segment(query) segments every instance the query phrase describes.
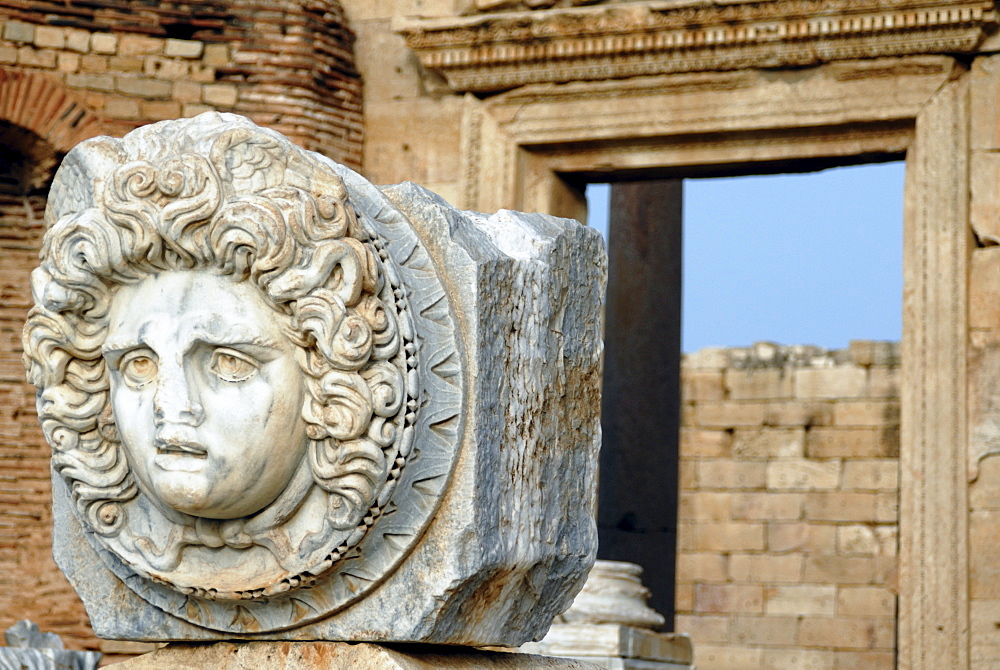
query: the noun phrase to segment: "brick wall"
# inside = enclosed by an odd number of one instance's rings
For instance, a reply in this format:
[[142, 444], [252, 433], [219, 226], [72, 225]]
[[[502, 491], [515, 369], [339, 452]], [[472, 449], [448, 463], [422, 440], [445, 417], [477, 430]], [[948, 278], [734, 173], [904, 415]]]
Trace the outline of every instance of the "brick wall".
[[315, 150], [356, 169], [360, 168], [362, 143], [361, 84], [353, 59], [354, 38], [337, 0], [256, 2], [252, 0], [144, 3], [122, 3], [117, 0], [90, 0], [85, 3], [0, 0], [0, 69], [38, 72], [54, 79], [76, 94], [106, 122], [105, 134], [120, 135], [144, 123], [214, 110], [241, 113], [258, 123], [279, 130], [307, 149]]
[[699, 670], [886, 669], [894, 668], [896, 598], [899, 398], [898, 391], [898, 346], [892, 343], [858, 341], [842, 352], [762, 344], [746, 349], [713, 349], [686, 356], [682, 366], [682, 416], [676, 630], [692, 634]]
[[49, 473], [49, 449], [41, 435], [35, 412], [35, 392], [24, 381], [24, 370], [21, 361], [21, 330], [31, 300], [27, 269], [35, 265], [42, 228], [43, 198], [36, 196], [0, 196], [0, 355], [0, 630], [4, 630], [20, 618], [32, 618], [45, 630], [60, 633], [71, 647], [94, 646], [85, 642], [92, 636], [81, 604], [51, 558], [51, 517]]

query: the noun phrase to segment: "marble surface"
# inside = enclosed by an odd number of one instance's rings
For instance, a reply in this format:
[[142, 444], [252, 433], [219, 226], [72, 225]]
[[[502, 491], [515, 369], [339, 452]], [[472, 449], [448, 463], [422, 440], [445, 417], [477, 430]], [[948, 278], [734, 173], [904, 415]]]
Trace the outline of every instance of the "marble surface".
[[37, 625], [27, 620], [20, 620], [5, 631], [5, 639], [7, 646], [0, 646], [0, 670], [95, 670], [102, 657], [101, 652], [93, 652], [66, 650], [60, 637], [53, 633], [44, 633], [39, 630]]
[[460, 211], [411, 183], [380, 190], [351, 171], [236, 116], [212, 114], [140, 128], [121, 140], [97, 137], [68, 153], [52, 185], [41, 265], [32, 275], [35, 301], [24, 335], [29, 379], [39, 387], [39, 418], [52, 448], [56, 560], [83, 599], [97, 634], [107, 639], [146, 640], [254, 639], [404, 641], [513, 646], [540, 636], [578, 590], [595, 554], [593, 512], [599, 429], [600, 309], [606, 262], [600, 235], [570, 220], [504, 211], [490, 216]]

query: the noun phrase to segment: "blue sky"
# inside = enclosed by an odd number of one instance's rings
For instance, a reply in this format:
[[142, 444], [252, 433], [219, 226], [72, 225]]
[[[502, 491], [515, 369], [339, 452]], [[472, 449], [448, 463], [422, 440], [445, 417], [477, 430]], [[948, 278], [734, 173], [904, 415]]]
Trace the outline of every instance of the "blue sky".
[[[898, 340], [901, 336], [903, 162], [838, 168], [815, 173], [715, 179], [689, 179], [684, 182], [682, 350], [688, 353], [709, 346], [745, 346], [762, 339], [787, 344], [813, 344], [828, 348], [845, 348], [851, 339]], [[608, 185], [588, 186], [592, 225], [607, 233]]]

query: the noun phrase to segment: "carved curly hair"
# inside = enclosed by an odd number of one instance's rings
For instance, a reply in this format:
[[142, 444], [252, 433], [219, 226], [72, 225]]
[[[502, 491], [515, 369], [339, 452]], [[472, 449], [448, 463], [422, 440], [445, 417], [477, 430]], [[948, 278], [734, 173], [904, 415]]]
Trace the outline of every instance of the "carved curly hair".
[[69, 484], [79, 512], [94, 531], [105, 536], [117, 534], [125, 520], [122, 505], [138, 493], [120, 442], [111, 409], [108, 373], [100, 350], [107, 334], [109, 308], [118, 288], [162, 271], [208, 269], [254, 283], [282, 317], [306, 377], [309, 396], [302, 410], [311, 443], [308, 454], [315, 483], [331, 493], [330, 520], [337, 529], [356, 526], [374, 501], [387, 470], [386, 452], [398, 432], [404, 396], [399, 331], [383, 266], [348, 201], [346, 189], [333, 170], [277, 134], [236, 116], [208, 113], [193, 119], [165, 122], [136, 130], [124, 139], [98, 138], [84, 142], [68, 154], [53, 183], [40, 265], [31, 275], [35, 306], [28, 315], [23, 338], [28, 380], [38, 387], [38, 416], [53, 452], [54, 468]]

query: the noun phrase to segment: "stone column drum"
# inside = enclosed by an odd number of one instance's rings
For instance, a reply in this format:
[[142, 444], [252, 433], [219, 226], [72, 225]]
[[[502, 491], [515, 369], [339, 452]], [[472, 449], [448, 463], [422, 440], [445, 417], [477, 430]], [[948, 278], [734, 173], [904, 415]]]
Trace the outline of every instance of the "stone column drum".
[[35, 305], [24, 329], [25, 360], [52, 457], [56, 560], [84, 601], [96, 634], [103, 638], [152, 641], [331, 640], [516, 646], [541, 636], [582, 586], [595, 554], [594, 503], [599, 430], [600, 309], [607, 259], [599, 234], [570, 220], [504, 211], [490, 216], [460, 211], [412, 183], [380, 189], [348, 169], [237, 116], [212, 114], [142, 127], [121, 139], [95, 138], [69, 152], [51, 187], [41, 265], [31, 276]]

